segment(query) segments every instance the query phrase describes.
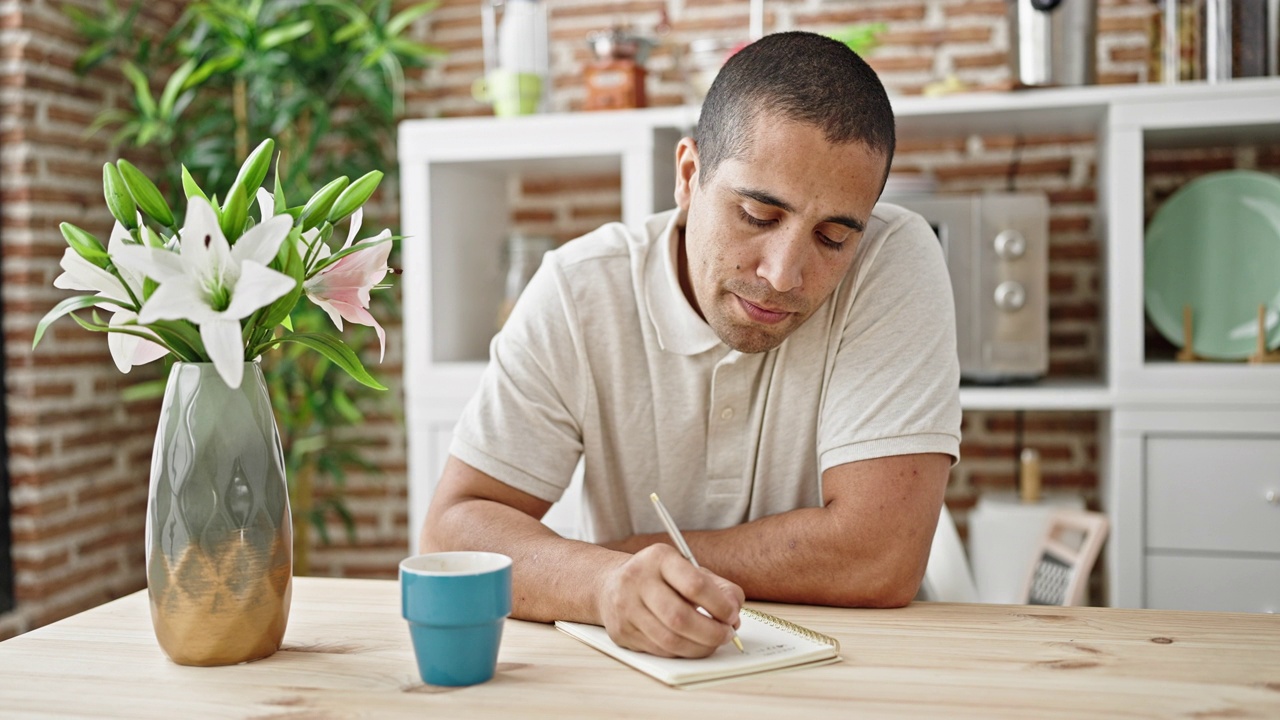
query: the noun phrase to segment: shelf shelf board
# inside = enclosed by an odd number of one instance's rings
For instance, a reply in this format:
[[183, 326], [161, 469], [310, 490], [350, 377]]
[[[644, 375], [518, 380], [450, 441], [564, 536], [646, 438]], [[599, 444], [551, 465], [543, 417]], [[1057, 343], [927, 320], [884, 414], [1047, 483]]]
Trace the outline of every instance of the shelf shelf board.
[[960, 391], [961, 406], [966, 410], [1082, 411], [1095, 410], [1110, 410], [1113, 404], [1112, 393], [1102, 380], [1091, 379], [1052, 379], [1024, 385], [988, 386], [961, 386]]

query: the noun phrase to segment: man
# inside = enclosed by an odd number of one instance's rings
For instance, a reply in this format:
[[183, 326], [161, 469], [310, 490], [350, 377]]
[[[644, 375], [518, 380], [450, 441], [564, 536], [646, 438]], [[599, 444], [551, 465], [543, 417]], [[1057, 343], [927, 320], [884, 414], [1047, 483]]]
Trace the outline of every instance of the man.
[[[619, 645], [664, 656], [704, 657], [728, 640], [744, 598], [848, 606], [902, 606], [914, 597], [922, 580], [950, 466], [958, 456], [960, 414], [953, 311], [948, 276], [936, 237], [920, 217], [878, 202], [894, 150], [893, 110], [873, 70], [842, 44], [810, 33], [782, 33], [763, 38], [728, 60], [706, 97], [695, 139], [684, 138], [677, 148], [677, 210], [655, 216], [638, 229], [610, 224], [549, 254], [494, 343], [482, 385], [460, 422], [422, 533], [423, 550], [483, 549], [514, 557], [514, 616], [539, 621], [565, 619], [602, 624]], [[590, 543], [561, 538], [538, 521], [563, 491], [581, 457]], [[670, 544], [647, 496], [655, 491], [663, 498], [704, 570], [687, 563]]]

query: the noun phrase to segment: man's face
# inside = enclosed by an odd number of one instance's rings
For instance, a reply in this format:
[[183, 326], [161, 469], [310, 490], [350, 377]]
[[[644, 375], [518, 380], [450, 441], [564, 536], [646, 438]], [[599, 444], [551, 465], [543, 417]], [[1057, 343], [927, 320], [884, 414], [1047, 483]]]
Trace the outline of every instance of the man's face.
[[745, 353], [763, 352], [777, 347], [824, 303], [847, 273], [882, 186], [886, 157], [860, 142], [832, 145], [817, 126], [792, 122], [761, 113], [749, 129], [745, 153], [722, 162], [704, 183], [695, 143], [686, 137], [677, 150], [677, 203], [688, 215], [680, 255], [680, 278], [686, 297], [726, 345]]

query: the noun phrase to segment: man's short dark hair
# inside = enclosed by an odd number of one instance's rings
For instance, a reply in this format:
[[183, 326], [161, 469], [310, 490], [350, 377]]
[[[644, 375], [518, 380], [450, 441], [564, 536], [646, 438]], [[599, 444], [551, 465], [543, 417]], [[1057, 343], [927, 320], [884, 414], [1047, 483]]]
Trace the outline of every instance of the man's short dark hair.
[[895, 149], [895, 128], [892, 108], [884, 87], [872, 68], [844, 43], [813, 33], [793, 31], [768, 35], [738, 51], [723, 65], [705, 98], [695, 135], [700, 161], [700, 184], [708, 179], [722, 161], [742, 155], [749, 141], [748, 132], [756, 118], [764, 112], [820, 128], [832, 145], [858, 141], [886, 157], [886, 174]]

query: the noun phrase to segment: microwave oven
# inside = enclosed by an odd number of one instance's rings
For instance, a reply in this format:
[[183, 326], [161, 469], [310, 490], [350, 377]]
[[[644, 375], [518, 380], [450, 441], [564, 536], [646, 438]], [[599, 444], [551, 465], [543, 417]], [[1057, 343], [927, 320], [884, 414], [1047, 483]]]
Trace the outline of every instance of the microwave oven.
[[889, 195], [881, 199], [920, 214], [933, 227], [945, 255], [953, 292], [957, 325], [957, 344], [962, 382], [989, 384], [1030, 381], [1044, 376], [1048, 367], [1048, 202], [1045, 195], [1036, 193], [983, 193], [968, 195]]

